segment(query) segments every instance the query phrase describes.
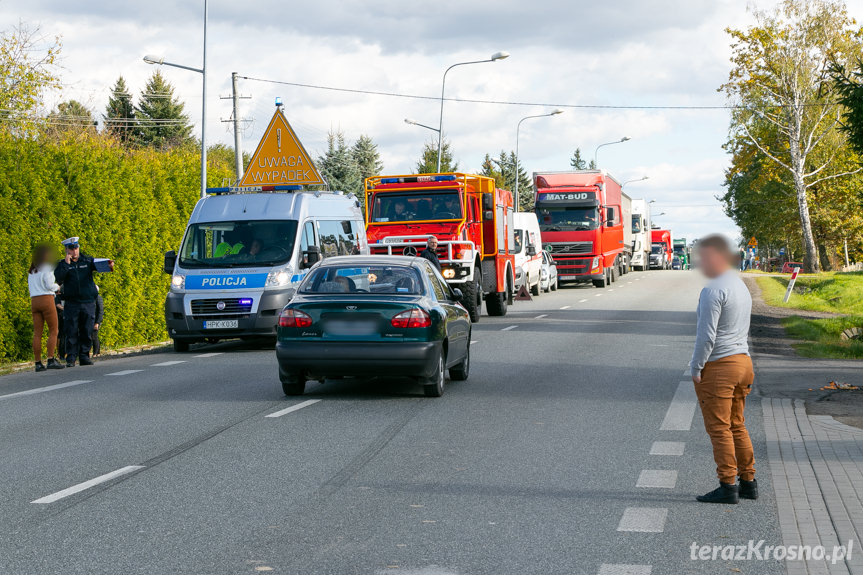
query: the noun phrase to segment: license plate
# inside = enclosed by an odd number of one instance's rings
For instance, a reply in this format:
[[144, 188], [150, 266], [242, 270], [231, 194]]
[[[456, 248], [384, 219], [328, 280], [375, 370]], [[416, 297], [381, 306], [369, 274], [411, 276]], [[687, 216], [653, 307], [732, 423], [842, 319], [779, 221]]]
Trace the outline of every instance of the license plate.
[[209, 320], [204, 322], [204, 329], [234, 329], [238, 328], [238, 320]]
[[377, 323], [371, 321], [327, 321], [325, 329], [328, 334], [340, 336], [355, 336], [370, 335], [376, 333], [378, 329]]

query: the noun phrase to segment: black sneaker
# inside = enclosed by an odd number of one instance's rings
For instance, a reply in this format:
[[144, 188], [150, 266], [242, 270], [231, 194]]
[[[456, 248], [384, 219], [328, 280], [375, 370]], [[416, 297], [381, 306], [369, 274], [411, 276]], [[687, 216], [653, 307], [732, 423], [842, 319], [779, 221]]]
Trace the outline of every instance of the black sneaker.
[[47, 368], [43, 365], [41, 361], [39, 362], [35, 362], [35, 371], [38, 372], [46, 371]]
[[697, 501], [707, 503], [733, 504], [737, 504], [739, 501], [738, 486], [733, 484], [720, 483], [720, 487], [704, 495], [695, 497]]
[[758, 493], [757, 480], [755, 479], [748, 481], [740, 479], [739, 484], [739, 498], [746, 499], [756, 500], [758, 497]]
[[79, 358], [79, 364], [82, 366], [89, 366], [93, 365], [93, 361], [91, 360], [89, 356], [82, 356], [80, 357]]
[[54, 358], [50, 358], [47, 363], [47, 369], [53, 370], [57, 370], [64, 369], [64, 366]]
[[73, 360], [67, 360], [66, 363], [65, 367], [68, 368], [76, 367], [75, 366], [75, 361]]

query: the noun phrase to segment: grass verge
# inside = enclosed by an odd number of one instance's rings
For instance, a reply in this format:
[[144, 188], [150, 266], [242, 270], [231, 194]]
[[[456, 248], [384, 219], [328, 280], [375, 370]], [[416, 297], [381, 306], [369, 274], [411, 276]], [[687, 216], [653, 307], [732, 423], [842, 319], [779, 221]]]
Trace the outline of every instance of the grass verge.
[[790, 277], [757, 277], [756, 281], [761, 289], [764, 302], [771, 306], [843, 314], [863, 315], [863, 272], [842, 273], [828, 272], [814, 275], [801, 275], [798, 279], [788, 303], [782, 302]]
[[795, 350], [801, 355], [806, 357], [840, 359], [863, 359], [863, 340], [840, 340], [841, 333], [846, 329], [856, 327], [863, 327], [863, 315], [851, 315], [840, 317], [821, 319], [806, 319], [796, 316], [781, 319], [782, 323], [790, 337], [800, 340], [802, 342], [794, 344]]

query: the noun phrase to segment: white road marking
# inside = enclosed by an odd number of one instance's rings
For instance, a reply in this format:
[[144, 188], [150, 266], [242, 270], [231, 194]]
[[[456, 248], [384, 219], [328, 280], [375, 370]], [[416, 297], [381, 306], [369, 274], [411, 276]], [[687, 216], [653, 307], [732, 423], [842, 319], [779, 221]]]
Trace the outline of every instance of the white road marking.
[[507, 331], [515, 329], [519, 326], [516, 325], [512, 325], [501, 329], [501, 331]]
[[652, 566], [648, 565], [620, 564], [602, 564], [597, 575], [651, 575], [652, 571]]
[[563, 310], [570, 309], [571, 306], [567, 305], [565, 306], [563, 306], [559, 309]]
[[694, 416], [697, 400], [693, 384], [691, 381], [681, 381], [676, 391], [659, 430], [680, 431], [689, 431], [691, 428], [692, 420]]
[[676, 484], [678, 474], [678, 470], [642, 470], [637, 480], [636, 487], [645, 488], [656, 488], [673, 489]]
[[277, 418], [292, 412], [296, 411], [314, 404], [320, 402], [320, 399], [311, 399], [292, 406], [270, 414], [269, 414], [264, 417], [271, 418]]
[[651, 455], [674, 456], [681, 456], [684, 454], [685, 442], [662, 441], [655, 441], [652, 445], [649, 454]]
[[135, 465], [121, 468], [90, 480], [86, 481], [44, 497], [38, 499], [31, 502], [37, 504], [48, 504], [83, 491], [100, 484], [111, 480], [117, 477], [131, 473], [144, 468], [143, 466], [133, 466]]
[[217, 356], [223, 354], [223, 352], [214, 352], [210, 353], [207, 353], [193, 356], [196, 358], [208, 358]]
[[668, 513], [668, 508], [651, 508], [630, 507], [626, 508], [618, 526], [616, 531], [639, 532], [663, 532]]
[[594, 298], [595, 297], [600, 297], [604, 294], [598, 293], [600, 294], [595, 294]]
[[184, 363], [187, 362], [184, 360], [178, 360], [174, 361], [169, 361], [153, 364], [150, 366], [155, 367], [165, 367], [172, 366]]
[[549, 314], [542, 314], [540, 315], [535, 317], [534, 319], [541, 319], [549, 316], [547, 315]]
[[690, 376], [691, 374], [691, 369], [687, 367], [684, 371], [683, 374], [685, 376]]
[[75, 380], [69, 382], [38, 388], [17, 392], [0, 396], [0, 400], [11, 399], [16, 397], [20, 397], [37, 394], [59, 389], [80, 385], [92, 382], [92, 380]]
[[479, 342], [476, 340], [471, 340], [470, 344], [475, 344]]
[[124, 370], [116, 372], [105, 374], [107, 376], [120, 376], [129, 375], [135, 373], [141, 372], [144, 370], [133, 369], [129, 369], [131, 370]]
[[582, 299], [579, 302], [579, 303], [583, 303], [589, 301], [586, 299]]
[[628, 281], [627, 284], [630, 285], [632, 284], [632, 281]]
[[611, 292], [615, 291], [614, 290], [614, 288], [610, 288], [606, 291]]

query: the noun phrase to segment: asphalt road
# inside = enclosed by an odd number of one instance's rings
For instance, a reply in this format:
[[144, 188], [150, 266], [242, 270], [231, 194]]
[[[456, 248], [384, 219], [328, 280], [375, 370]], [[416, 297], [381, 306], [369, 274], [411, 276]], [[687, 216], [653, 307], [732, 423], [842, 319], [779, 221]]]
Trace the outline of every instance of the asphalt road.
[[684, 375], [694, 337], [695, 307], [701, 282], [693, 272], [630, 273], [607, 290], [578, 286], [516, 304], [505, 318], [484, 318], [474, 326], [471, 379], [450, 384], [443, 398], [424, 398], [420, 387], [405, 381], [333, 381], [309, 385], [305, 398], [284, 398], [277, 380], [274, 351], [229, 344], [202, 347], [187, 354], [170, 353], [109, 360], [60, 372], [16, 374], [0, 378], [0, 574], [368, 574], [421, 575], [580, 574], [785, 573], [780, 563], [726, 560], [692, 561], [691, 543], [715, 545], [745, 544], [751, 539], [780, 543], [757, 397], [746, 408], [759, 462], [762, 499], [731, 507], [697, 504], [692, 497], [713, 488], [716, 481], [708, 441]]

